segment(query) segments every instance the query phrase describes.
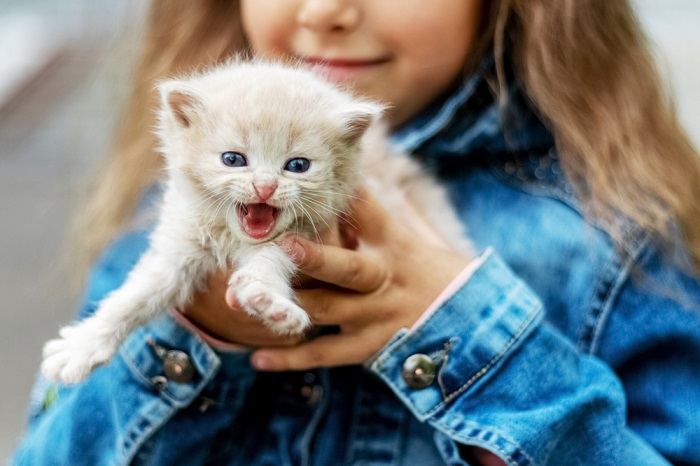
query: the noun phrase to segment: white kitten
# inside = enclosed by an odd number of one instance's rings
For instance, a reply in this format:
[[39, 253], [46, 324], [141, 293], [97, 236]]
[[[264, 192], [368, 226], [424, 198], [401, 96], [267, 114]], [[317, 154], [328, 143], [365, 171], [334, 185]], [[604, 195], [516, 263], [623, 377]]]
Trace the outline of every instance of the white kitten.
[[296, 270], [293, 262], [276, 241], [283, 232], [295, 232], [312, 238], [337, 219], [360, 182], [359, 173], [389, 210], [416, 226], [433, 224], [452, 247], [471, 254], [461, 225], [452, 211], [442, 190], [404, 155], [391, 152], [381, 124], [374, 124], [381, 112], [381, 106], [352, 96], [308, 71], [273, 63], [236, 61], [201, 74], [160, 84], [162, 101], [158, 131], [168, 175], [158, 223], [151, 236], [150, 247], [130, 273], [122, 286], [105, 297], [93, 316], [59, 331], [61, 338], [46, 343], [41, 371], [48, 378], [70, 383], [85, 379], [94, 367], [110, 360], [128, 333], [170, 307], [184, 308], [195, 290], [202, 287], [206, 275], [232, 264], [235, 270], [229, 281], [242, 308], [280, 334], [300, 333], [311, 325], [307, 314], [295, 302], [290, 280]]

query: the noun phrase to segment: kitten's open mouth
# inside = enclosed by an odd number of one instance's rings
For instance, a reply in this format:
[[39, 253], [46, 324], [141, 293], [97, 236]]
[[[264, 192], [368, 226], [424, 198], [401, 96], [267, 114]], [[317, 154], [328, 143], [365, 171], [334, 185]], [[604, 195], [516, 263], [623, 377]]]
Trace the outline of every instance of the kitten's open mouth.
[[242, 205], [238, 207], [238, 211], [239, 221], [243, 231], [251, 237], [255, 239], [262, 239], [269, 235], [275, 225], [281, 209], [277, 208], [265, 203], [255, 203]]

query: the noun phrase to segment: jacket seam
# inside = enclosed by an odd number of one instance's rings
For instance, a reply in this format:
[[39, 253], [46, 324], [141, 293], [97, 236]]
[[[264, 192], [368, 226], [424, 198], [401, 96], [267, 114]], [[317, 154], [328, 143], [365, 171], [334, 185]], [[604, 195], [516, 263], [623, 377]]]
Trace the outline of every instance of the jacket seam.
[[[566, 178], [561, 178], [564, 185], [531, 180], [524, 180], [505, 172], [501, 166], [491, 166], [488, 171], [506, 185], [511, 188], [532, 196], [558, 201], [580, 217], [587, 225], [610, 238], [609, 227], [594, 218], [586, 216], [579, 199], [575, 194]], [[648, 239], [648, 234], [644, 232], [630, 220], [624, 220], [622, 231], [624, 240], [621, 245], [627, 255], [634, 255], [642, 244], [646, 243]]]
[[[519, 443], [513, 440], [508, 436], [496, 429], [490, 427], [484, 428], [480, 426], [472, 428], [477, 430], [481, 433], [489, 433], [508, 444], [510, 444], [516, 452], [525, 458], [525, 462], [519, 462], [513, 458], [512, 452], [508, 452], [493, 442], [485, 440], [477, 436], [469, 435], [459, 432], [439, 421], [434, 422], [435, 427], [444, 433], [452, 440], [469, 445], [483, 447], [491, 447], [503, 454], [511, 465], [520, 466], [526, 466], [530, 464], [534, 464], [532, 457], [521, 447]], [[467, 421], [468, 424], [475, 425], [480, 425], [471, 422]], [[473, 443], [468, 443], [470, 439]]]
[[[195, 395], [187, 402], [173, 402], [172, 398], [161, 391], [157, 398], [158, 402], [163, 404], [167, 407], [167, 412], [155, 422], [149, 424], [143, 431], [139, 433], [139, 437], [134, 441], [129, 449], [124, 453], [127, 460], [126, 464], [131, 462], [139, 450], [152, 435], [162, 426], [180, 409], [189, 405], [209, 382], [211, 382], [216, 371], [203, 374], [202, 379], [195, 390]], [[144, 419], [142, 414], [140, 418]], [[128, 435], [129, 431], [125, 433]]]
[[[584, 217], [582, 209], [577, 197], [573, 193], [566, 190], [563, 186], [558, 184], [524, 180], [520, 179], [516, 176], [506, 173], [501, 166], [495, 165], [490, 167], [489, 172], [502, 182], [512, 188], [533, 196], [544, 197], [558, 201], [570, 209], [582, 218]], [[595, 228], [602, 229], [600, 225], [592, 224]]]
[[[376, 367], [382, 367], [386, 360], [390, 358], [395, 348], [402, 346], [417, 339], [424, 334], [429, 323], [436, 319], [439, 314], [436, 309], [436, 312], [432, 312], [416, 329], [409, 331], [381, 350], [379, 355], [373, 364]], [[450, 304], [457, 299], [459, 293], [455, 293], [450, 296], [441, 304], [440, 308], [444, 307]], [[493, 250], [489, 249], [485, 254], [481, 267], [485, 264], [489, 257], [493, 256]], [[517, 284], [513, 291], [514, 293], [523, 284]], [[480, 267], [473, 272], [472, 279], [479, 271]], [[469, 280], [461, 286], [463, 287], [468, 286]]]
[[[542, 308], [541, 304], [537, 304], [534, 310], [528, 318], [524, 320], [514, 334], [504, 345], [500, 352], [495, 355], [483, 366], [477, 371], [461, 386], [454, 391], [443, 398], [443, 401], [424, 414], [426, 416], [432, 416], [443, 408], [456, 397], [465, 391], [484, 376], [508, 351], [520, 338], [525, 331], [541, 315]], [[517, 286], [522, 287], [522, 285]]]
[[639, 259], [642, 253], [648, 246], [652, 237], [651, 233], [647, 233], [634, 251], [626, 257], [618, 274], [615, 279], [611, 284], [606, 297], [592, 325], [591, 341], [587, 349], [590, 354], [595, 355], [599, 349], [600, 342], [602, 338], [604, 328], [614, 307], [613, 304], [615, 300], [619, 295], [622, 288], [628, 282], [631, 270], [633, 266]]
[[617, 256], [613, 256], [610, 260], [606, 261], [598, 275], [596, 285], [591, 289], [592, 297], [584, 312], [578, 329], [577, 348], [583, 352], [590, 352], [592, 347], [593, 335], [603, 313], [608, 303], [616, 282], [619, 277], [622, 267]]
[[[154, 422], [149, 422], [146, 428], [139, 432], [137, 438], [126, 451], [124, 451], [123, 457], [125, 461], [123, 465], [129, 465], [133, 460], [140, 449], [159, 429], [171, 419], [178, 410], [178, 409], [175, 405], [167, 403], [159, 397], [157, 402], [165, 404], [167, 409], [166, 413]], [[148, 421], [148, 418], [144, 418], [142, 414], [139, 419], [144, 419]], [[126, 437], [131, 431], [124, 432]]]

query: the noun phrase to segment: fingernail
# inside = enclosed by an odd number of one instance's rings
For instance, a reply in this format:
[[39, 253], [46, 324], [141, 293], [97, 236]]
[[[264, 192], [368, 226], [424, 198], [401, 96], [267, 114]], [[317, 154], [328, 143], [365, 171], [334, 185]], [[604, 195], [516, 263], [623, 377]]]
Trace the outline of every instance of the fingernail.
[[293, 260], [298, 263], [302, 262], [305, 257], [305, 249], [298, 241], [294, 241], [291, 245], [291, 252], [290, 254]]
[[282, 238], [279, 243], [282, 248], [287, 251], [291, 258], [296, 262], [300, 262], [304, 259], [305, 255], [305, 251], [303, 246], [299, 243], [296, 236], [292, 234], [289, 234]]
[[269, 370], [274, 368], [273, 361], [269, 357], [262, 355], [255, 354], [252, 358], [252, 364], [256, 369], [263, 370]]

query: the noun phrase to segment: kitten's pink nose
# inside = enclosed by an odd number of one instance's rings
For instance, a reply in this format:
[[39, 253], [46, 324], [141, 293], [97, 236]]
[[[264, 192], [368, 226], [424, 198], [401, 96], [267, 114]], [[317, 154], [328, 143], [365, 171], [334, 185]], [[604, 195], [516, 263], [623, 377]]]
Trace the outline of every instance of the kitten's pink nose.
[[260, 202], [265, 202], [273, 195], [277, 188], [277, 183], [257, 184], [253, 183], [254, 190], [258, 195], [260, 199]]

